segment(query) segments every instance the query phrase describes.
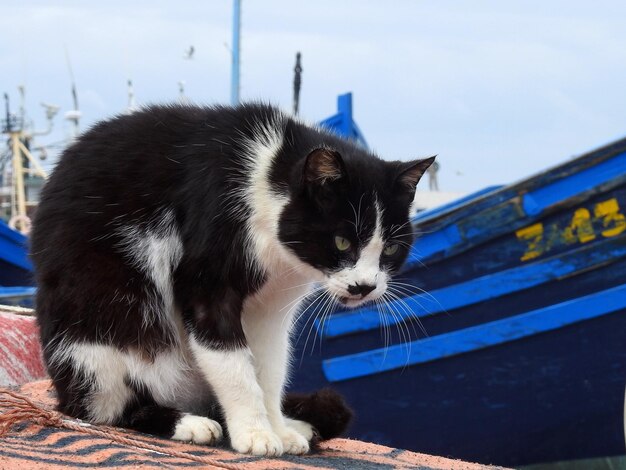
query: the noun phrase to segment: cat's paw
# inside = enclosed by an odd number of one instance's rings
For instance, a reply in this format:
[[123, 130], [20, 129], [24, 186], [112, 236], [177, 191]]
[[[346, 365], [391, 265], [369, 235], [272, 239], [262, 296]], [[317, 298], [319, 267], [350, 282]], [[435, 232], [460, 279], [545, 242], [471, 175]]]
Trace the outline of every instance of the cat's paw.
[[288, 427], [296, 431], [301, 435], [309, 442], [312, 440], [316, 432], [313, 426], [305, 421], [297, 420], [289, 418], [285, 418], [285, 422]]
[[276, 430], [277, 435], [279, 436], [282, 442], [285, 453], [299, 455], [306, 454], [309, 450], [309, 441], [300, 432], [293, 428], [288, 426], [286, 426]]
[[223, 434], [221, 425], [215, 421], [204, 417], [186, 414], [178, 421], [171, 439], [181, 441], [190, 441], [197, 444], [212, 444], [220, 440]]
[[231, 445], [234, 450], [241, 453], [250, 454], [261, 456], [280, 456], [284, 453], [283, 444], [281, 438], [272, 431], [268, 429], [260, 428], [252, 428], [252, 429], [230, 432]]

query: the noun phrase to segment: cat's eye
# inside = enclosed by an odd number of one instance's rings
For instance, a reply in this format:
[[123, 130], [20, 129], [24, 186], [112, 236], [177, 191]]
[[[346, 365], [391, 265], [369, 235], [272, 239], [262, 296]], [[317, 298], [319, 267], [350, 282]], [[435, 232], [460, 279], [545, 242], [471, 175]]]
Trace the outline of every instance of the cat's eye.
[[387, 256], [391, 256], [395, 254], [398, 250], [399, 246], [397, 243], [393, 243], [386, 245], [383, 251], [384, 255]]
[[335, 236], [335, 240], [334, 238], [336, 248], [340, 251], [347, 251], [351, 246], [351, 242], [347, 239], [343, 237], [339, 236]]

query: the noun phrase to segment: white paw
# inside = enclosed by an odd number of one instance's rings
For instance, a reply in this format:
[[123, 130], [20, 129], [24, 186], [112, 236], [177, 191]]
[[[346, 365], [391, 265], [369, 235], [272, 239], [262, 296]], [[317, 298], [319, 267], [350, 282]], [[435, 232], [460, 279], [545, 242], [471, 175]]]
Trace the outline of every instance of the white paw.
[[189, 414], [185, 414], [178, 422], [173, 435], [170, 439], [181, 441], [190, 441], [199, 444], [211, 444], [222, 438], [222, 429], [220, 424], [210, 419]]
[[309, 442], [311, 441], [315, 433], [314, 429], [312, 425], [304, 421], [291, 419], [292, 418], [285, 418], [285, 422], [288, 427], [296, 431], [301, 435]]
[[281, 429], [276, 430], [282, 442], [285, 453], [299, 455], [307, 453], [309, 450], [309, 442], [301, 433], [290, 427], [286, 426]]
[[263, 456], [279, 456], [283, 454], [283, 444], [279, 436], [269, 429], [259, 428], [253, 428], [230, 433], [230, 437], [231, 441], [231, 445], [235, 451], [242, 453]]

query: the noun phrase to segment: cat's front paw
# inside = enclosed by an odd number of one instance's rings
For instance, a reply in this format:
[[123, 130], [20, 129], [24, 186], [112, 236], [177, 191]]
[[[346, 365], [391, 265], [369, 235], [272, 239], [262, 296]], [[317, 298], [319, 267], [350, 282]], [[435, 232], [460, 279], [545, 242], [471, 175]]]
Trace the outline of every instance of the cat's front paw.
[[290, 428], [295, 430], [301, 435], [309, 442], [313, 439], [313, 437], [316, 433], [316, 432], [313, 426], [305, 421], [297, 420], [289, 418], [285, 418], [285, 424]]
[[289, 426], [286, 426], [276, 431], [282, 442], [285, 453], [299, 455], [306, 454], [309, 450], [309, 442], [303, 434]]
[[204, 417], [186, 414], [178, 421], [171, 439], [181, 441], [190, 441], [199, 444], [212, 444], [220, 440], [223, 434], [221, 425], [215, 421]]
[[252, 428], [252, 429], [230, 432], [231, 445], [234, 450], [241, 453], [263, 456], [280, 456], [284, 453], [283, 444], [281, 438], [269, 429], [259, 428]]

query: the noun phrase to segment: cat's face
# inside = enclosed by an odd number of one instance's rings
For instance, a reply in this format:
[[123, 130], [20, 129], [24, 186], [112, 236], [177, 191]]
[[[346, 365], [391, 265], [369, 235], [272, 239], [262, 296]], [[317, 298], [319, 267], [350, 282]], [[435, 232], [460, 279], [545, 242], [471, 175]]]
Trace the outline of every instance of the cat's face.
[[411, 162], [386, 162], [370, 156], [352, 156], [344, 159], [336, 150], [317, 149], [310, 153], [305, 161], [299, 186], [292, 190], [292, 197], [282, 214], [279, 226], [279, 238], [284, 245], [301, 260], [321, 272], [327, 291], [347, 307], [355, 307], [384, 295], [390, 275], [398, 270], [407, 257], [413, 238], [413, 231], [408, 218], [410, 205], [415, 193], [415, 186], [434, 158]]

